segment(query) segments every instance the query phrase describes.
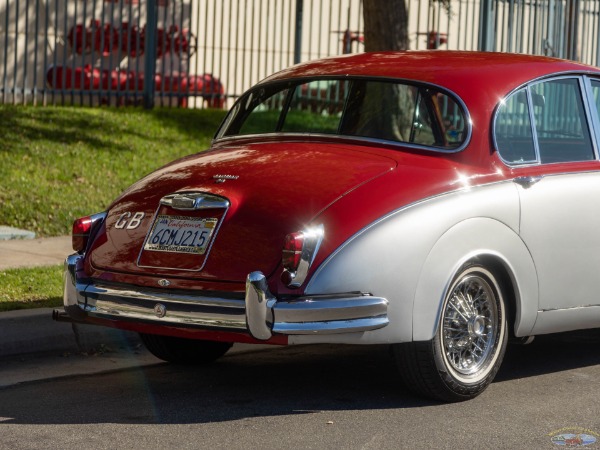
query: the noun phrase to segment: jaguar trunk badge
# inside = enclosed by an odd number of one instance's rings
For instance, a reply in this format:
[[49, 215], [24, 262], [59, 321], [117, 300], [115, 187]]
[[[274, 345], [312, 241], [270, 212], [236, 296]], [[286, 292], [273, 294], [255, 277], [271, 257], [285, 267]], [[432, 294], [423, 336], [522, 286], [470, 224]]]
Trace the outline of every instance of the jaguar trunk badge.
[[158, 279], [158, 284], [162, 287], [167, 287], [171, 284], [169, 280], [165, 279], [160, 279], [159, 281]]
[[213, 180], [214, 179], [216, 183], [223, 183], [228, 180], [236, 180], [240, 177], [238, 175], [226, 174], [218, 174], [213, 176]]

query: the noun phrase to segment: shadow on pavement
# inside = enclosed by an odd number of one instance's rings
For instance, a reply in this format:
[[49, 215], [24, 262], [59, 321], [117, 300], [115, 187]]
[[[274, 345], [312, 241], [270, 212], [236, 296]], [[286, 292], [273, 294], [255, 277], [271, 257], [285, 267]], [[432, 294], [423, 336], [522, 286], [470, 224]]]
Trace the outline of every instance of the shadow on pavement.
[[[107, 423], [146, 424], [180, 424], [222, 422], [249, 418], [308, 414], [326, 411], [353, 411], [427, 407], [446, 408], [452, 411], [469, 406], [469, 402], [458, 405], [442, 405], [416, 397], [402, 387], [387, 346], [358, 347], [321, 345], [292, 347], [229, 355], [210, 366], [193, 368], [160, 364], [109, 373], [42, 381], [0, 390], [0, 422], [15, 424], [84, 424]], [[594, 330], [539, 338], [529, 346], [509, 346], [505, 362], [497, 378], [500, 383], [520, 378], [542, 376], [546, 374], [600, 364], [600, 332]], [[472, 402], [486, 402], [486, 393]]]

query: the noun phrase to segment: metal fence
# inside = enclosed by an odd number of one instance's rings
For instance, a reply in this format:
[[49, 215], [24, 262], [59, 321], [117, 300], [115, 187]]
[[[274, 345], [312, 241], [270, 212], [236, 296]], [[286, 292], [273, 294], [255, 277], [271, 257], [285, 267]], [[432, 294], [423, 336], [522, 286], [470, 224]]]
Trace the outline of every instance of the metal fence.
[[[362, 0], [0, 0], [0, 102], [41, 105], [51, 104], [177, 106], [200, 107], [226, 107], [247, 88], [269, 74], [299, 62], [324, 56], [363, 51]], [[408, 26], [411, 49], [493, 50], [556, 56], [598, 65], [600, 54], [599, 38], [600, 0], [406, 0], [409, 15]]]

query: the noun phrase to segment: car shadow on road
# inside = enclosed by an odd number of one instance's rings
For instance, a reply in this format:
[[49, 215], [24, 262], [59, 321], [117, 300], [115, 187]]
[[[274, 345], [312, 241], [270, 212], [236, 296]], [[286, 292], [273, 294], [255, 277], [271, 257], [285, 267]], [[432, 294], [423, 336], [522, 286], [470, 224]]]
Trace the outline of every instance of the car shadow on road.
[[[83, 424], [106, 423], [147, 424], [191, 424], [223, 422], [263, 417], [315, 414], [336, 411], [357, 411], [431, 407], [468, 408], [470, 402], [457, 405], [444, 405], [417, 397], [403, 388], [387, 346], [340, 346], [320, 345], [279, 348], [227, 355], [213, 365], [202, 367], [184, 367], [161, 363], [108, 373], [41, 381], [0, 390], [0, 421], [16, 424]], [[499, 383], [600, 364], [600, 332], [595, 331], [544, 337], [527, 346], [510, 346], [503, 366], [497, 378]], [[485, 402], [486, 393], [472, 402]]]
[[591, 329], [547, 335], [537, 336], [530, 345], [509, 345], [501, 368], [494, 382], [510, 381], [515, 379], [531, 377], [591, 366], [600, 365], [600, 329]]

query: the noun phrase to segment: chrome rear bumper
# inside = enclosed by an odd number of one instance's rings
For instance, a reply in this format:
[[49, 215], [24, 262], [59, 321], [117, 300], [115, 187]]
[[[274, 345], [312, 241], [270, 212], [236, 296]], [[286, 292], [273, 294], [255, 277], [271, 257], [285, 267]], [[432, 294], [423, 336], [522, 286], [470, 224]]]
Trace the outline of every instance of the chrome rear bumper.
[[269, 340], [274, 334], [295, 335], [344, 333], [369, 331], [385, 327], [388, 323], [386, 299], [360, 293], [332, 295], [306, 296], [287, 300], [277, 298], [270, 293], [265, 276], [259, 272], [249, 273], [244, 294], [219, 293], [216, 297], [191, 291], [172, 291], [104, 283], [85, 278], [82, 266], [84, 258], [80, 255], [71, 255], [65, 261], [64, 300], [65, 309], [74, 320], [85, 320], [86, 316], [119, 321], [140, 322], [158, 325], [188, 327], [212, 330], [246, 332], [258, 340]]

